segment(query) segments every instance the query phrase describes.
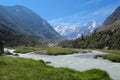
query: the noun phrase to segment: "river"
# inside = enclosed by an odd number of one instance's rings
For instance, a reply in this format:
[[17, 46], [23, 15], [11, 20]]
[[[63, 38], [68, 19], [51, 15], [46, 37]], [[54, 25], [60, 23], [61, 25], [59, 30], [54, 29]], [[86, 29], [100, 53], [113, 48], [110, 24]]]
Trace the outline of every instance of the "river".
[[[33, 53], [33, 52], [25, 54], [19, 54], [19, 57], [26, 58], [31, 58], [36, 60], [40, 60], [41, 59], [45, 61], [46, 62], [52, 62], [49, 64], [47, 64], [55, 67], [65, 67], [81, 71], [83, 71], [94, 68], [100, 69], [106, 71], [110, 76], [113, 80], [120, 80], [120, 63], [118, 63], [110, 62], [110, 61], [99, 58], [100, 59], [95, 59], [92, 57], [96, 54], [107, 54], [99, 51], [92, 51], [92, 53], [83, 54], [79, 53], [77, 53], [69, 55], [60, 55], [56, 56], [46, 55], [42, 55]], [[13, 52], [13, 50], [9, 50], [12, 52]]]

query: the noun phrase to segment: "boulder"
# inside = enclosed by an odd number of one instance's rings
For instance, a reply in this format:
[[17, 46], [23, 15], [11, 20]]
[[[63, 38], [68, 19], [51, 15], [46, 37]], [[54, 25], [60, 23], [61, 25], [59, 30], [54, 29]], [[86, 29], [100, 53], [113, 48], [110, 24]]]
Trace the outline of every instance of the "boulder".
[[49, 61], [44, 62], [47, 64], [48, 64], [52, 63]]
[[18, 54], [14, 54], [14, 56], [20, 56]]
[[82, 54], [86, 54], [88, 52], [86, 51], [82, 51]]
[[12, 53], [8, 51], [9, 52], [5, 52], [6, 55], [13, 55], [13, 53]]

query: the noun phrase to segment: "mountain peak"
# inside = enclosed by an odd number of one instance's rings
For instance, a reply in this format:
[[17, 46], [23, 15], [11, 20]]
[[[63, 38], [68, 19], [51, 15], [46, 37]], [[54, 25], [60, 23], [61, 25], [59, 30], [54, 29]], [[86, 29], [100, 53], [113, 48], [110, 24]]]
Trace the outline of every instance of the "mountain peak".
[[23, 7], [25, 6], [19, 5], [14, 5], [14, 7]]
[[[88, 29], [90, 29], [95, 30], [93, 29], [97, 27], [95, 26], [100, 26], [101, 24], [102, 23], [95, 21], [97, 20], [91, 20], [90, 23], [89, 21], [87, 25], [84, 25], [88, 27]], [[93, 32], [92, 30], [91, 33]]]
[[96, 28], [98, 28], [101, 24], [95, 20], [91, 20], [91, 21], [87, 23], [87, 24], [83, 26], [74, 24], [71, 25], [61, 24], [54, 26], [54, 29], [59, 33], [64, 36], [65, 36], [69, 39], [74, 39], [79, 37], [83, 34], [84, 35], [88, 35], [92, 33]]
[[31, 10], [30, 9], [20, 5], [16, 5], [14, 6], [3, 6], [0, 10], [0, 22], [2, 22], [18, 32], [26, 34], [32, 36], [39, 38], [51, 40], [58, 39], [62, 38], [63, 37], [59, 35], [48, 22], [43, 19], [37, 14], [35, 13]]

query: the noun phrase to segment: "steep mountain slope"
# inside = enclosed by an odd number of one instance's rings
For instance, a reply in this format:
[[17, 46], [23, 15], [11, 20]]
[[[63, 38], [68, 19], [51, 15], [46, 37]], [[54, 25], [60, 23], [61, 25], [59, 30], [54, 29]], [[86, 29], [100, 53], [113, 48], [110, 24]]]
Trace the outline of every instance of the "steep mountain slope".
[[4, 42], [4, 46], [5, 46], [9, 47], [7, 46], [13, 47], [11, 46], [16, 46], [25, 45], [23, 46], [31, 45], [31, 46], [35, 45], [39, 45], [40, 47], [41, 43], [44, 43], [39, 41], [41, 40], [39, 40], [27, 35], [18, 35], [16, 31], [8, 27], [6, 24], [0, 23], [0, 41], [3, 41]]
[[100, 48], [115, 49], [120, 49], [120, 7], [118, 7], [115, 11], [115, 12], [108, 17], [100, 28], [95, 31], [94, 32], [92, 35], [88, 36], [82, 36], [82, 37], [75, 40], [69, 41], [65, 41], [60, 44], [61, 45], [64, 47], [68, 47], [81, 48]]
[[52, 40], [55, 39], [60, 39], [61, 37], [53, 28], [48, 22], [40, 17], [40, 16], [33, 12], [29, 9], [23, 6], [17, 5], [15, 6], [0, 6], [0, 22], [5, 23], [3, 24], [7, 24], [8, 27], [14, 30], [19, 34], [25, 34], [33, 36], [39, 38]]
[[107, 18], [103, 24], [97, 31], [99, 32], [100, 31], [104, 31], [116, 29], [120, 27], [120, 6], [113, 12], [115, 13], [113, 13]]
[[61, 24], [54, 27], [55, 30], [62, 35], [68, 38], [69, 39], [75, 39], [81, 36], [82, 34], [85, 35], [91, 34], [94, 30], [100, 26], [101, 24], [95, 21], [90, 21], [90, 22], [83, 26], [72, 24], [74, 25], [68, 25], [62, 24], [64, 25]]

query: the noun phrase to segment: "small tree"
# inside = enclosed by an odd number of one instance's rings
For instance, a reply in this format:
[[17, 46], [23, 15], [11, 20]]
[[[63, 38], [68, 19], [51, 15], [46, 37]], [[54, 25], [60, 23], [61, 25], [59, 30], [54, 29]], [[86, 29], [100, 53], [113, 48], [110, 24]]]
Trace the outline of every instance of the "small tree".
[[84, 36], [82, 32], [81, 39], [82, 40], [84, 40]]
[[1, 40], [0, 43], [0, 55], [4, 53], [4, 44]]

